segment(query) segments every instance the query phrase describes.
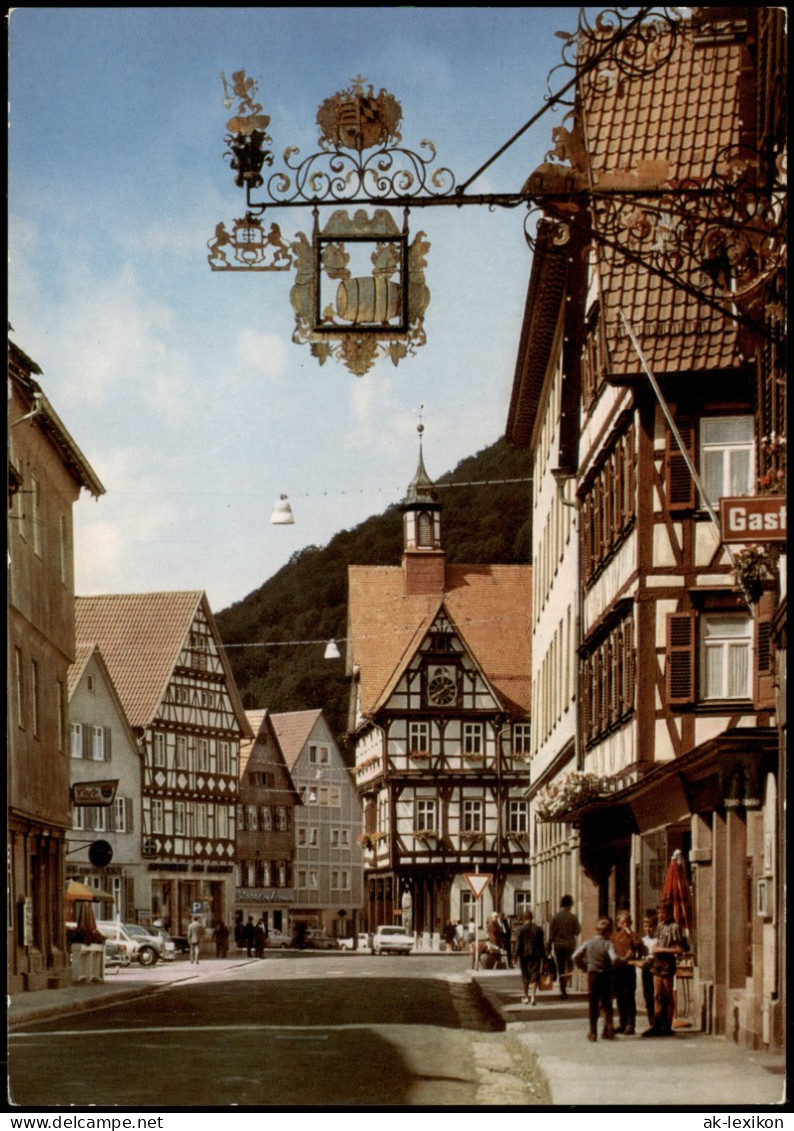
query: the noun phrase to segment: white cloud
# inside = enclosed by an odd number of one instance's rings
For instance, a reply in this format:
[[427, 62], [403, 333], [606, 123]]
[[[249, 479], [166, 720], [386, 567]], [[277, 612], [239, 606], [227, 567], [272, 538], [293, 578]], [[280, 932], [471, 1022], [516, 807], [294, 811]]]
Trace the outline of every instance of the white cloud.
[[241, 332], [235, 344], [237, 357], [242, 365], [263, 376], [278, 379], [283, 377], [287, 368], [288, 344], [277, 334], [246, 329]]

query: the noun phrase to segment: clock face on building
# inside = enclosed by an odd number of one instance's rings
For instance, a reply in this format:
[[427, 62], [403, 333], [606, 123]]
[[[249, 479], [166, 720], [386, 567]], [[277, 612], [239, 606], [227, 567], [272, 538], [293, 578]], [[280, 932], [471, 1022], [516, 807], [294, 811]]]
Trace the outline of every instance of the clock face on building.
[[451, 672], [447, 669], [441, 668], [436, 668], [429, 674], [428, 683], [428, 698], [435, 706], [445, 706], [455, 702], [457, 691], [456, 683]]

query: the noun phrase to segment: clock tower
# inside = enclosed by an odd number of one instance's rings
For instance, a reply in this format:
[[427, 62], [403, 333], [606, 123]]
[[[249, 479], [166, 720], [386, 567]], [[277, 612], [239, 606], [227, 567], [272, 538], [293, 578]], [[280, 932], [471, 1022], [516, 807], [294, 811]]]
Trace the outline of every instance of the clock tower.
[[404, 542], [403, 566], [406, 595], [441, 594], [444, 589], [445, 567], [445, 555], [441, 547], [441, 530], [440, 513], [443, 507], [438, 501], [436, 489], [424, 466], [422, 448], [422, 435], [424, 427], [420, 422], [418, 426], [419, 440], [419, 460], [416, 473], [408, 488], [405, 501], [402, 505]]

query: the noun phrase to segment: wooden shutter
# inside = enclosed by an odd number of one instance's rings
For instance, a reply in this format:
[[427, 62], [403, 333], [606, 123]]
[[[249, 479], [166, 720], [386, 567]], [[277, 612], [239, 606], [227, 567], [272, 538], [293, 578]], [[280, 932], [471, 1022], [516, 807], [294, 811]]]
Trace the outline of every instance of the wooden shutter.
[[111, 727], [104, 727], [104, 760], [109, 762], [111, 759]]
[[114, 803], [110, 806], [108, 806], [106, 811], [107, 815], [106, 820], [106, 832], [114, 832], [116, 828], [115, 798]]
[[753, 671], [754, 677], [754, 705], [757, 710], [775, 709], [774, 661], [772, 635], [772, 621], [775, 605], [775, 594], [769, 591], [763, 593], [756, 609], [755, 626], [755, 651]]
[[[666, 436], [666, 456], [665, 460], [666, 478], [666, 494], [668, 510], [693, 509], [697, 504], [697, 494], [695, 484], [682, 452], [668, 428]], [[689, 457], [694, 461], [695, 426], [690, 422], [678, 422], [678, 430]]]
[[622, 669], [621, 673], [622, 679], [621, 697], [622, 703], [622, 710], [624, 714], [630, 711], [634, 705], [634, 659], [633, 636], [633, 621], [629, 619], [624, 622], [622, 633]]
[[89, 760], [92, 758], [93, 748], [93, 725], [82, 723], [82, 755], [84, 759]]
[[666, 695], [668, 704], [681, 704], [693, 702], [695, 697], [695, 676], [696, 614], [691, 612], [669, 614], [667, 618], [666, 679]]

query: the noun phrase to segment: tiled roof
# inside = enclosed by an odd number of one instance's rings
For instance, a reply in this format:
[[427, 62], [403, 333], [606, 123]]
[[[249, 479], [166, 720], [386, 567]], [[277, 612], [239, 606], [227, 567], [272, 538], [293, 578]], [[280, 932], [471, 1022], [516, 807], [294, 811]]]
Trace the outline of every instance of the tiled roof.
[[359, 667], [361, 705], [364, 715], [372, 715], [388, 697], [442, 606], [506, 709], [523, 714], [530, 710], [531, 632], [531, 567], [519, 565], [446, 565], [444, 594], [405, 595], [403, 567], [349, 566], [349, 631], [353, 663]]
[[236, 717], [243, 730], [247, 731], [248, 725], [206, 596], [202, 591], [178, 591], [86, 597], [77, 597], [75, 603], [77, 643], [94, 642], [98, 644], [129, 721], [133, 727], [146, 727], [154, 718], [198, 610], [202, 606], [218, 647]]
[[[248, 765], [255, 748], [259, 748], [258, 758], [254, 762], [255, 766], [258, 760], [272, 767], [278, 767], [275, 785], [267, 789], [268, 795], [276, 802], [287, 800], [300, 804], [300, 797], [291, 778], [288, 765], [274, 725], [274, 717], [267, 709], [244, 712], [252, 733], [250, 737], [241, 741], [239, 765], [239, 778], [242, 783]], [[269, 756], [262, 758], [262, 752]]]
[[76, 646], [76, 653], [74, 662], [69, 666], [67, 674], [67, 698], [71, 699], [79, 683], [88, 662], [97, 647], [95, 643], [81, 643]]
[[322, 712], [319, 708], [300, 711], [272, 714], [271, 720], [288, 767], [292, 770]]
[[[664, 160], [669, 164], [668, 181], [701, 184], [711, 173], [721, 151], [740, 142], [739, 82], [742, 68], [743, 47], [733, 41], [698, 47], [689, 34], [680, 37], [669, 61], [650, 75], [593, 84], [584, 101], [583, 126], [595, 187], [606, 177], [637, 170], [639, 163]], [[610, 369], [615, 373], [639, 371], [637, 355], [624, 332], [618, 311], [623, 310], [632, 324], [648, 364], [656, 373], [722, 369], [740, 362], [736, 322], [611, 249], [601, 247], [599, 253], [602, 270], [602, 310], [611, 352]], [[648, 253], [648, 240], [633, 248], [642, 260]]]

